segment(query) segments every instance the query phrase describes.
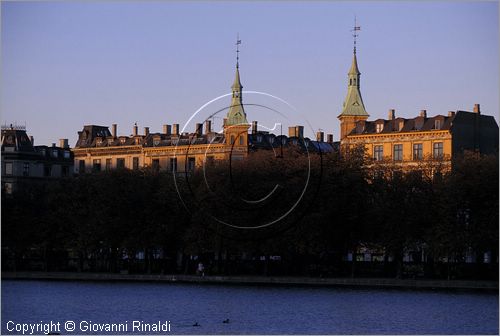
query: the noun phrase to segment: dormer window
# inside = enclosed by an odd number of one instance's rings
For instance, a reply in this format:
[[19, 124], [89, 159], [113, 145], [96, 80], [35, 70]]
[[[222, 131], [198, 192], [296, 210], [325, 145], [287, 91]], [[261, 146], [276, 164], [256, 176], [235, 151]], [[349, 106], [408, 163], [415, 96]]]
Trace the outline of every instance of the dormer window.
[[124, 144], [126, 142], [126, 138], [121, 138], [120, 141], [121, 144]]
[[404, 125], [404, 121], [399, 121], [398, 126], [398, 131], [401, 131], [403, 129]]
[[158, 146], [160, 143], [160, 139], [154, 139], [153, 141], [153, 145], [156, 146]]
[[440, 129], [441, 127], [441, 120], [435, 120], [434, 123], [434, 129]]
[[101, 138], [97, 138], [96, 141], [97, 145], [101, 145], [102, 143], [102, 139]]
[[109, 139], [108, 140], [108, 144], [111, 145], [114, 141], [115, 140], [111, 138]]
[[376, 126], [376, 132], [378, 133], [382, 132], [383, 128], [383, 123], [377, 123]]
[[257, 137], [257, 142], [262, 142], [262, 137], [263, 136], [259, 135]]

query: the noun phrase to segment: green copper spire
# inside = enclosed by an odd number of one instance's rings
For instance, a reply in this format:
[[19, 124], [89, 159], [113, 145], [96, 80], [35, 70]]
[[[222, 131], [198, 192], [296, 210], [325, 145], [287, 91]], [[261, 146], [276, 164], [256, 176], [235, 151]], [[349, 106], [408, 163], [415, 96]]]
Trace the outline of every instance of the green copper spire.
[[229, 111], [228, 110], [226, 126], [231, 126], [243, 124], [248, 124], [242, 101], [242, 86], [240, 81], [239, 66], [239, 45], [242, 41], [237, 38], [236, 47], [237, 45], [237, 54], [236, 71], [235, 78], [234, 82], [232, 86], [232, 99]]
[[356, 49], [356, 38], [357, 36], [356, 31], [359, 31], [361, 29], [355, 24], [354, 30], [353, 38], [354, 36], [354, 41], [353, 58], [351, 67], [348, 73], [348, 90], [346, 98], [343, 105], [342, 113], [338, 116], [369, 116], [365, 108], [362, 98], [360, 90], [360, 73], [357, 62]]

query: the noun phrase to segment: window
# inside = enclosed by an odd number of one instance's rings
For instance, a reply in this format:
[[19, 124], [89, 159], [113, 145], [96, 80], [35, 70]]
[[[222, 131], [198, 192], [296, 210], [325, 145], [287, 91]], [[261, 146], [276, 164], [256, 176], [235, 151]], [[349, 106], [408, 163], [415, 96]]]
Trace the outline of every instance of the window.
[[159, 171], [160, 167], [160, 163], [159, 159], [153, 159], [152, 162], [152, 167], [154, 171]]
[[244, 145], [244, 139], [242, 135], [239, 137], [239, 145]]
[[116, 161], [116, 168], [119, 169], [124, 169], [125, 167], [125, 159], [123, 158], [117, 158]]
[[404, 121], [399, 121], [398, 126], [398, 131], [401, 131], [403, 129], [404, 125]]
[[13, 173], [13, 163], [11, 162], [6, 162], [5, 165], [5, 174], [8, 175], [12, 175]]
[[79, 160], [79, 173], [85, 173], [85, 160]]
[[101, 171], [101, 160], [99, 159], [94, 159], [93, 162], [93, 171], [97, 172], [100, 171]]
[[175, 173], [177, 170], [177, 158], [170, 158], [170, 171]]
[[440, 129], [441, 127], [441, 120], [435, 120], [434, 123], [434, 128], [436, 129]]
[[57, 149], [53, 149], [52, 152], [52, 157], [57, 158], [58, 156], [58, 150]]
[[159, 138], [155, 138], [153, 141], [153, 146], [158, 146], [160, 143], [160, 139]]
[[423, 157], [423, 145], [420, 143], [413, 145], [413, 160], [421, 160]]
[[188, 165], [187, 170], [191, 172], [194, 171], [195, 167], [195, 158], [193, 157], [189, 157], [188, 160]]
[[69, 159], [70, 157], [70, 151], [66, 150], [64, 152], [64, 157], [65, 159]]
[[23, 176], [29, 176], [29, 162], [24, 162], [23, 167]]
[[262, 142], [262, 135], [257, 135], [257, 142]]
[[45, 165], [44, 168], [44, 176], [46, 177], [50, 177], [51, 175], [52, 168], [51, 165]]
[[383, 128], [383, 123], [377, 123], [376, 126], [376, 132], [378, 133], [382, 132]]
[[230, 139], [230, 143], [231, 145], [234, 144], [235, 140], [235, 136], [233, 135], [231, 135]]
[[137, 157], [133, 157], [133, 168], [134, 170], [138, 170], [139, 168], [139, 158]]
[[374, 160], [379, 161], [383, 160], [383, 146], [381, 145], [377, 145], [375, 146], [374, 147]]
[[403, 145], [401, 144], [395, 144], [393, 148], [393, 159], [396, 161], [402, 161], [403, 159]]
[[107, 158], [106, 160], [105, 167], [106, 171], [107, 171], [111, 170], [112, 166], [112, 160], [111, 158]]
[[12, 183], [5, 183], [4, 185], [4, 189], [6, 194], [12, 194], [13, 190], [13, 188]]
[[441, 142], [435, 142], [433, 145], [433, 156], [435, 159], [439, 159], [443, 157], [443, 143]]

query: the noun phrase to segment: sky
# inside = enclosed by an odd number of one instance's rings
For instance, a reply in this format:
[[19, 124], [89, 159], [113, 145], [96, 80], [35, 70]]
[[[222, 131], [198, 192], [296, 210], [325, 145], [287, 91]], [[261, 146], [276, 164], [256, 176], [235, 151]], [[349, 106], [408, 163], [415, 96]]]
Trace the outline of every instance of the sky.
[[[67, 137], [73, 147], [79, 130], [90, 124], [109, 126], [116, 122], [119, 135], [131, 135], [133, 124], [150, 127], [151, 132], [160, 132], [163, 124], [179, 123], [190, 132], [195, 128], [186, 121], [201, 122], [209, 115], [230, 104], [230, 97], [223, 97], [190, 118], [205, 103], [230, 92], [235, 70], [235, 45], [237, 33], [242, 42], [240, 46], [240, 71], [243, 90], [261, 92], [265, 94], [244, 93], [248, 121], [257, 120], [270, 128], [274, 121], [283, 123], [283, 128], [297, 124], [306, 125], [306, 136], [312, 137], [318, 128], [339, 138], [339, 116], [347, 90], [347, 74], [352, 60], [354, 16], [360, 29], [357, 45], [358, 64], [361, 72], [361, 93], [371, 120], [387, 117], [388, 109], [396, 109], [396, 116], [415, 117], [422, 108], [431, 116], [454, 110], [472, 110], [474, 103], [480, 103], [482, 113], [495, 116], [498, 123], [499, 101], [499, 10], [497, 1], [481, 2], [376, 2], [301, 1], [253, 2], [220, 1], [178, 2], [165, 1], [143, 2], [3, 2], [1, 6], [1, 124], [26, 124], [28, 134], [34, 136], [36, 144], [50, 144]], [[214, 124], [220, 123], [224, 113], [215, 115]]]

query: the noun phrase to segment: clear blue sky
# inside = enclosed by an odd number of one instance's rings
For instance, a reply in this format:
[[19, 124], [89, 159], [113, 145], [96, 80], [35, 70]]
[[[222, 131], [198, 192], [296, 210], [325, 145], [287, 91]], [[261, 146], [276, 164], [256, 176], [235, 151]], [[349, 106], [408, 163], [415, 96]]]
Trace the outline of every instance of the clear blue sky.
[[[445, 114], [450, 110], [471, 110], [474, 103], [481, 103], [482, 113], [497, 116], [499, 111], [499, 51], [498, 2], [279, 2], [51, 2], [1, 2], [1, 53], [2, 58], [1, 101], [2, 123], [24, 123], [37, 144], [50, 144], [60, 138], [69, 138], [71, 146], [75, 144], [78, 131], [86, 124], [110, 125], [117, 122], [120, 134], [130, 134], [134, 122], [158, 132], [165, 123], [183, 123], [204, 103], [229, 91], [234, 77], [234, 45], [237, 31], [242, 41], [240, 60], [243, 90], [261, 91], [278, 96], [296, 107], [314, 129], [320, 128], [339, 139], [338, 118], [346, 92], [347, 76], [352, 57], [352, 39], [350, 31], [355, 14], [361, 27], [358, 43], [358, 61], [361, 73], [361, 90], [370, 119], [386, 118], [388, 109], [395, 108], [398, 116], [413, 117], [423, 108], [431, 115]], [[248, 109], [248, 121], [266, 119], [265, 112]], [[245, 103], [262, 102], [262, 97], [244, 95]]]

